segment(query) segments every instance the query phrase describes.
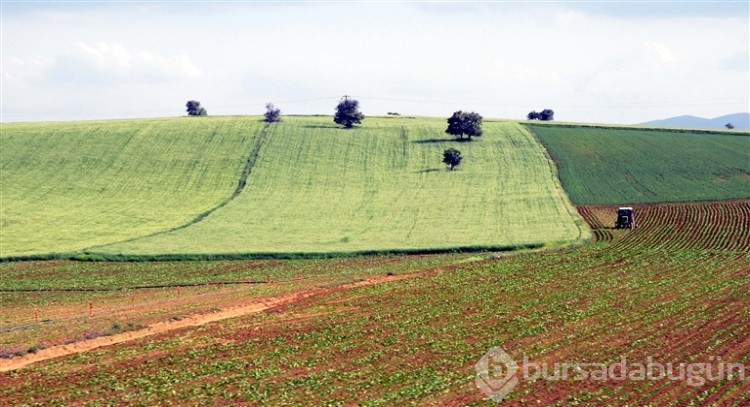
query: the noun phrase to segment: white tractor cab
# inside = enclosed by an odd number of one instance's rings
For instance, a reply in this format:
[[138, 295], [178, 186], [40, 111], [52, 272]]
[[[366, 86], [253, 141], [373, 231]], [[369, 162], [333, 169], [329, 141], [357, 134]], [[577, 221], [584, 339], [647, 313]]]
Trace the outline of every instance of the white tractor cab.
[[632, 207], [619, 207], [617, 211], [617, 217], [615, 223], [615, 228], [618, 229], [628, 228], [631, 229], [635, 228], [636, 222], [634, 216], [634, 211]]

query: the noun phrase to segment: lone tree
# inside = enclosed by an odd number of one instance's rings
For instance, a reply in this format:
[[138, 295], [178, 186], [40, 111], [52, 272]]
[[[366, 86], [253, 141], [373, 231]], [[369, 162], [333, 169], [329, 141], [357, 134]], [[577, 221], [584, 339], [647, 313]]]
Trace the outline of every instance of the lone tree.
[[206, 109], [200, 106], [200, 101], [191, 100], [186, 103], [187, 111], [188, 115], [191, 116], [203, 116], [207, 115], [207, 113]]
[[725, 127], [730, 130], [735, 128], [734, 124], [730, 122], [729, 122], [725, 124]]
[[457, 166], [459, 165], [463, 158], [460, 151], [454, 148], [450, 148], [445, 150], [443, 154], [443, 162], [450, 167], [451, 172]]
[[527, 119], [530, 120], [534, 120], [549, 121], [554, 120], [554, 111], [550, 109], [545, 109], [541, 112], [532, 111], [527, 114]]
[[452, 116], [447, 119], [448, 125], [446, 132], [451, 135], [459, 137], [459, 140], [463, 140], [465, 134], [470, 142], [472, 137], [482, 137], [483, 131], [481, 127], [483, 118], [478, 113], [472, 112], [455, 111]]
[[365, 117], [358, 109], [359, 105], [358, 101], [354, 99], [350, 99], [349, 96], [344, 96], [337, 106], [336, 109], [336, 113], [334, 117], [334, 122], [347, 128], [352, 128], [356, 124], [360, 124]]
[[265, 121], [266, 122], [270, 123], [275, 122], [279, 122], [281, 119], [281, 113], [280, 109], [276, 108], [275, 107], [272, 103], [267, 103], [266, 106], [266, 112], [264, 113]]

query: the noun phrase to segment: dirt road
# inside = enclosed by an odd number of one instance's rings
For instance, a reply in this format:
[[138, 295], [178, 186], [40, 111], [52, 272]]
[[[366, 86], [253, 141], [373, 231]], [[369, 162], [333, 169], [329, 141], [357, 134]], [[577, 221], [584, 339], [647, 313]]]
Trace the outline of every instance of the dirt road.
[[424, 275], [424, 271], [419, 273], [380, 276], [335, 286], [322, 288], [318, 287], [298, 292], [268, 298], [251, 300], [246, 304], [207, 314], [201, 314], [188, 316], [176, 321], [168, 321], [156, 323], [142, 329], [108, 336], [104, 336], [63, 345], [55, 346], [10, 359], [0, 359], [0, 372], [8, 371], [22, 368], [31, 364], [55, 358], [84, 352], [141, 338], [184, 328], [201, 326], [209, 323], [252, 314], [276, 307], [296, 302], [313, 296], [322, 295], [340, 290], [344, 290]]

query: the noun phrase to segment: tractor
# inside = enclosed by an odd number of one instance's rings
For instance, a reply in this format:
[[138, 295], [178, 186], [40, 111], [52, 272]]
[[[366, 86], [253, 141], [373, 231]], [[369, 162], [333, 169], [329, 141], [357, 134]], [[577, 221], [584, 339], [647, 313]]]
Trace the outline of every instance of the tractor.
[[615, 229], [622, 229], [627, 228], [632, 229], [636, 227], [636, 222], [634, 216], [634, 211], [632, 207], [620, 207], [617, 211], [617, 217], [615, 223]]

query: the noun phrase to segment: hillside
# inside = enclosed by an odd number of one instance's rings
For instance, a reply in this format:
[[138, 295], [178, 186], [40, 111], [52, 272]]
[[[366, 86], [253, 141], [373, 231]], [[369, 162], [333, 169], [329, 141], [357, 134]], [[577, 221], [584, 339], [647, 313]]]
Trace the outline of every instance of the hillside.
[[561, 182], [574, 204], [628, 204], [711, 200], [745, 198], [750, 197], [750, 136], [746, 133], [720, 131], [716, 132], [702, 132], [587, 126], [526, 124], [528, 128], [540, 139], [559, 168]]
[[263, 124], [255, 118], [216, 118], [193, 120], [188, 118], [50, 123], [4, 124], [0, 140], [0, 189], [2, 196], [0, 219], [0, 257], [37, 255], [81, 250], [87, 247], [120, 241], [149, 234], [182, 225], [231, 196], [237, 185], [247, 153], [255, 143]]
[[[3, 204], [2, 257], [85, 251], [110, 254], [180, 254], [313, 253], [470, 247], [501, 248], [578, 240], [589, 232], [579, 230], [580, 217], [569, 207], [539, 144], [516, 123], [488, 123], [481, 141], [457, 144], [444, 134], [444, 119], [369, 118], [362, 127], [347, 131], [336, 128], [328, 117], [288, 117], [284, 122], [268, 126], [255, 117], [208, 117], [118, 121], [5, 125], [2, 137]], [[442, 151], [454, 145], [467, 157], [457, 171], [447, 172], [441, 161]], [[244, 191], [230, 200], [240, 183]]]
[[[334, 126], [329, 117], [287, 117], [283, 122], [270, 126], [265, 144], [256, 161], [244, 192], [228, 205], [195, 225], [165, 234], [93, 249], [95, 253], [133, 255], [232, 253], [313, 253], [424, 250], [469, 247], [503, 248], [512, 246], [574, 241], [582, 236], [576, 224], [578, 217], [565, 203], [564, 195], [540, 146], [529, 133], [515, 123], [486, 123], [484, 137], [471, 143], [457, 143], [444, 134], [445, 119], [368, 118], [359, 129], [341, 130]], [[456, 171], [449, 172], [441, 162], [443, 149], [456, 146], [467, 158]]]
[[687, 115], [673, 117], [665, 119], [651, 121], [639, 124], [643, 126], [652, 126], [682, 128], [709, 129], [719, 130], [725, 128], [726, 123], [731, 123], [735, 126], [735, 130], [750, 130], [750, 113], [736, 113], [710, 119]]

